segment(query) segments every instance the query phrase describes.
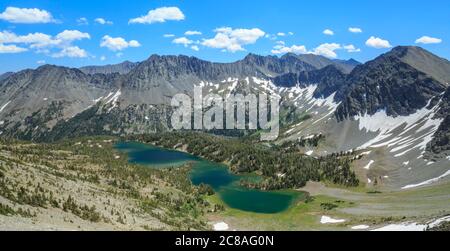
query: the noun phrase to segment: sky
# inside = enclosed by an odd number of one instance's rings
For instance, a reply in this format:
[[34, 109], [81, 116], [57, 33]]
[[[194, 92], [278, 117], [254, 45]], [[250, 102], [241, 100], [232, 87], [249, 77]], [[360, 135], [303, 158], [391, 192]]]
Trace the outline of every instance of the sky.
[[127, 60], [135, 62], [145, 60], [152, 54], [169, 55], [188, 55], [215, 62], [232, 62], [243, 58], [249, 53], [264, 55], [282, 55], [288, 52], [300, 54], [311, 53], [334, 59], [346, 59], [353, 58], [361, 62], [368, 61], [398, 45], [418, 45], [444, 58], [450, 59], [450, 14], [450, 1], [434, 0], [363, 1], [349, 0], [335, 1], [313, 0], [125, 0], [1, 0], [0, 5], [0, 73], [38, 67], [44, 64], [52, 64], [73, 67], [113, 64]]

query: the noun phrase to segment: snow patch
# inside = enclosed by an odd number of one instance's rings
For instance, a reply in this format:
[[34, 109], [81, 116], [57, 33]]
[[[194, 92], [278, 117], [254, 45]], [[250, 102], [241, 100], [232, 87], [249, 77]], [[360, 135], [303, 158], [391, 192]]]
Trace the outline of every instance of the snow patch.
[[314, 151], [312, 150], [308, 151], [305, 153], [305, 154], [309, 156], [311, 156], [312, 155]]
[[369, 228], [369, 226], [365, 225], [359, 225], [351, 227], [352, 230], [364, 230]]
[[[359, 147], [357, 149], [363, 149], [371, 147], [374, 148], [387, 146], [391, 147], [398, 146], [390, 151], [392, 152], [397, 152], [403, 149], [408, 148], [408, 149], [395, 155], [394, 157], [399, 157], [404, 155], [414, 149], [420, 148], [419, 149], [424, 150], [427, 144], [431, 141], [434, 134], [444, 119], [433, 119], [435, 113], [439, 108], [440, 101], [433, 109], [427, 109], [427, 108], [431, 101], [431, 99], [426, 106], [415, 113], [408, 116], [404, 116], [392, 117], [387, 115], [386, 110], [379, 111], [373, 115], [361, 115], [355, 116], [355, 120], [359, 120], [359, 129], [362, 131], [373, 132], [378, 133], [378, 135]], [[414, 129], [416, 128], [415, 133], [420, 133], [427, 129], [430, 131], [423, 135], [411, 137], [412, 136], [402, 137], [405, 133]], [[403, 126], [404, 126], [403, 132], [399, 134], [399, 136], [389, 140], [387, 140], [393, 136], [393, 131]], [[418, 128], [416, 127], [423, 123], [423, 125]]]
[[321, 219], [320, 223], [323, 224], [331, 224], [342, 223], [346, 221], [343, 219], [334, 219], [330, 217], [326, 216], [322, 216]]
[[[108, 112], [112, 111], [113, 109], [117, 107], [118, 100], [121, 95], [122, 94], [120, 88], [114, 95], [107, 100], [105, 104], [112, 104], [112, 105], [108, 110]], [[109, 94], [108, 97], [110, 96]]]
[[391, 224], [371, 231], [424, 231], [428, 228], [431, 227], [429, 228], [435, 227], [444, 222], [446, 222], [450, 221], [450, 216], [445, 216], [445, 217], [431, 221], [430, 221], [425, 224], [420, 224], [412, 222], [413, 223], [409, 222], [397, 224]]
[[426, 225], [422, 225], [415, 223], [403, 223], [401, 224], [391, 224], [371, 231], [423, 231], [425, 230], [427, 226]]
[[370, 161], [365, 167], [364, 165], [364, 169], [369, 170], [372, 164], [376, 162], [374, 160], [370, 160]]
[[416, 184], [408, 185], [401, 188], [404, 189], [409, 189], [414, 188], [431, 184], [437, 182], [442, 179], [449, 175], [450, 175], [450, 170], [440, 176], [426, 181]]
[[227, 225], [225, 222], [220, 222], [218, 223], [217, 223], [213, 225], [213, 229], [216, 231], [225, 231], [229, 229], [228, 223]]
[[1, 112], [9, 105], [11, 101], [8, 101], [7, 103], [0, 108], [0, 112]]

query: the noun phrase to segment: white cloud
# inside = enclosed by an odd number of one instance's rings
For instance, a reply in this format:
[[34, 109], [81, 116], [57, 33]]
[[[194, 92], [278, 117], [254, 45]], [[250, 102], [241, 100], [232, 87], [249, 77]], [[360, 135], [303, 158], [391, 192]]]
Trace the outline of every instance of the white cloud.
[[0, 43], [19, 43], [28, 44], [45, 43], [49, 43], [52, 39], [52, 37], [46, 34], [40, 33], [31, 33], [27, 35], [19, 36], [14, 33], [7, 31], [2, 31], [4, 32], [0, 32]]
[[358, 48], [357, 48], [352, 44], [347, 45], [343, 46], [344, 49], [348, 51], [346, 52], [352, 53], [359, 52], [362, 50]]
[[197, 45], [193, 45], [192, 47], [191, 45], [191, 49], [195, 51], [199, 51], [200, 50], [198, 46]]
[[103, 37], [100, 45], [101, 47], [105, 47], [111, 50], [112, 51], [120, 51], [125, 49], [129, 47], [139, 47], [141, 46], [139, 42], [135, 40], [127, 41], [123, 38], [122, 37], [118, 37], [114, 38], [108, 35], [107, 35]]
[[175, 37], [175, 35], [173, 34], [164, 34], [163, 37], [168, 38]]
[[78, 19], [77, 20], [78, 25], [88, 25], [89, 23], [88, 19], [86, 17], [82, 17]]
[[284, 54], [288, 53], [303, 54], [312, 54], [324, 56], [330, 58], [337, 58], [337, 55], [335, 51], [343, 48], [340, 44], [334, 43], [326, 43], [320, 45], [310, 52], [305, 46], [301, 45], [293, 45], [289, 47], [288, 47], [283, 44], [277, 44], [273, 49], [271, 52], [274, 54]]
[[202, 35], [202, 32], [198, 31], [187, 31], [184, 33], [186, 36], [201, 35]]
[[369, 47], [378, 48], [376, 49], [386, 48], [390, 48], [392, 47], [389, 41], [387, 40], [382, 39], [377, 37], [372, 36], [366, 41], [366, 45]]
[[286, 34], [282, 32], [278, 32], [280, 33], [277, 33], [277, 36], [281, 37], [286, 36]]
[[91, 38], [89, 34], [88, 33], [84, 33], [77, 30], [64, 30], [63, 32], [59, 33], [56, 37], [56, 39], [64, 41], [73, 41], [85, 39], [89, 39]]
[[30, 44], [32, 48], [38, 48], [56, 46], [62, 46], [77, 40], [90, 39], [90, 35], [88, 33], [84, 33], [77, 30], [66, 30], [53, 37], [43, 33], [30, 33], [26, 35], [17, 35], [14, 33], [7, 31], [0, 32], [0, 43], [13, 43]]
[[333, 31], [329, 29], [325, 29], [323, 32], [323, 34], [332, 36], [333, 34], [334, 36], [334, 32]]
[[27, 51], [27, 49], [25, 48], [19, 47], [15, 45], [5, 45], [0, 43], [0, 54], [7, 54], [18, 53]]
[[123, 53], [120, 52], [116, 54], [116, 58], [117, 57], [119, 58], [123, 56]]
[[52, 54], [52, 57], [57, 58], [65, 57], [76, 58], [83, 58], [87, 57], [88, 54], [87, 53], [84, 49], [81, 49], [77, 46], [71, 46], [69, 47], [63, 48], [60, 52]]
[[278, 38], [276, 35], [272, 34], [267, 34], [263, 37], [270, 39], [271, 40], [277, 40]]
[[[0, 44], [8, 43], [9, 44], [22, 44], [29, 45], [29, 48], [34, 49], [39, 53], [49, 54], [52, 49], [57, 49], [61, 51], [54, 53], [53, 52], [53, 56], [60, 57], [68, 56], [69, 57], [83, 57], [88, 56], [86, 52], [78, 47], [73, 46], [73, 42], [84, 39], [90, 39], [90, 35], [88, 33], [84, 33], [77, 30], [66, 30], [54, 36], [49, 35], [42, 33], [30, 33], [26, 35], [17, 35], [14, 33], [7, 31], [0, 32]], [[10, 51], [22, 51], [26, 48], [17, 47], [17, 45], [10, 45], [9, 48]], [[16, 46], [16, 50], [15, 48], [11, 46]]]
[[101, 56], [100, 59], [101, 61], [105, 61], [106, 60], [106, 56]]
[[112, 25], [113, 23], [112, 21], [106, 20], [103, 18], [96, 18], [94, 21], [99, 24], [104, 25]]
[[283, 41], [276, 41], [276, 44], [281, 45], [285, 45], [285, 42]]
[[342, 48], [340, 44], [334, 43], [325, 43], [318, 46], [318, 47], [314, 49], [312, 53], [316, 55], [319, 55], [324, 56], [328, 58], [337, 58], [337, 55], [335, 51]]
[[44, 60], [38, 60], [36, 63], [40, 65], [44, 64], [47, 62]]
[[177, 38], [172, 41], [172, 43], [177, 44], [181, 44], [185, 46], [186, 48], [189, 45], [194, 43], [194, 41], [187, 39], [189, 38], [183, 37], [179, 37], [181, 38]]
[[130, 19], [128, 23], [135, 24], [133, 23], [146, 24], [159, 23], [163, 23], [167, 21], [180, 21], [185, 19], [185, 17], [182, 11], [177, 7], [162, 7], [152, 10], [150, 10], [147, 14], [147, 15], [136, 18]]
[[363, 32], [361, 28], [353, 27], [349, 27], [348, 31], [352, 33], [362, 33]]
[[7, 7], [3, 13], [0, 13], [0, 19], [13, 23], [31, 24], [38, 23], [48, 23], [55, 22], [52, 16], [48, 11], [35, 8], [23, 8], [11, 7]]
[[275, 46], [273, 50], [271, 52], [274, 54], [282, 54], [291, 53], [300, 54], [304, 54], [308, 53], [308, 52], [305, 46], [301, 45], [292, 45], [291, 47], [287, 47], [283, 45], [285, 44], [280, 44], [276, 46]]
[[291, 36], [295, 34], [293, 32], [289, 32], [287, 33]]
[[204, 39], [201, 44], [207, 47], [221, 49], [230, 52], [244, 51], [243, 45], [255, 44], [257, 40], [265, 35], [265, 32], [257, 28], [249, 29], [233, 29], [229, 27], [223, 27], [215, 30], [216, 34], [215, 38], [208, 39]]
[[417, 44], [438, 44], [442, 42], [442, 39], [426, 36], [422, 36], [422, 37], [417, 39], [415, 42]]

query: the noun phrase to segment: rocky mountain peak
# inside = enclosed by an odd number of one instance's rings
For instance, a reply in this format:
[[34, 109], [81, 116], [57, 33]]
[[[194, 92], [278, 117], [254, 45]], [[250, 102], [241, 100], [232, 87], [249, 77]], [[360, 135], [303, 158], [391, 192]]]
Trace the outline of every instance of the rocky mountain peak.
[[420, 47], [414, 46], [398, 46], [393, 49], [384, 56], [394, 57], [426, 74], [440, 82], [448, 86], [448, 83], [450, 83], [450, 62], [446, 59], [439, 57], [428, 51]]

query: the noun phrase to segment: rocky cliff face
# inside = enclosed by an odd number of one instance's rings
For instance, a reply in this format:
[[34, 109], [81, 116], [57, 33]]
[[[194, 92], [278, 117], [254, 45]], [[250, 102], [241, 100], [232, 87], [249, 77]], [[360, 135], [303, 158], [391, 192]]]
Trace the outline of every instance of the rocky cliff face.
[[83, 111], [94, 104], [97, 98], [107, 93], [113, 88], [115, 81], [115, 75], [87, 75], [77, 69], [48, 65], [44, 65], [35, 70], [25, 70], [12, 75], [1, 82], [0, 87], [0, 117], [2, 129], [2, 133], [13, 135], [15, 133], [25, 132], [30, 135], [33, 132], [45, 131], [52, 127], [59, 121], [68, 119]]
[[[410, 58], [409, 54], [415, 54], [417, 49], [414, 47], [398, 47], [391, 51], [363, 65], [357, 66], [346, 78], [346, 83], [344, 88], [339, 91], [338, 97], [341, 97], [342, 104], [337, 108], [336, 117], [341, 120], [354, 116], [367, 114], [372, 115], [381, 110], [386, 110], [387, 115], [395, 117], [401, 115], [405, 116], [413, 113], [417, 110], [426, 106], [429, 100], [439, 95], [445, 91], [446, 84], [436, 79], [432, 73], [423, 72], [416, 68], [406, 62], [405, 58]], [[431, 60], [434, 65], [435, 57]]]
[[128, 61], [126, 61], [119, 64], [108, 65], [100, 66], [87, 66], [79, 68], [80, 70], [86, 74], [110, 74], [115, 73], [122, 74], [126, 74], [136, 67], [139, 63], [132, 62]]
[[434, 118], [439, 118], [443, 119], [443, 120], [429, 145], [428, 144], [427, 150], [433, 153], [442, 157], [450, 156], [450, 86], [442, 96], [441, 101], [440, 108]]
[[[284, 87], [293, 87], [297, 86], [302, 87], [306, 87], [312, 85], [317, 85], [317, 88], [314, 93], [314, 97], [319, 98], [325, 98], [343, 88], [346, 83], [346, 74], [339, 69], [334, 65], [330, 65], [318, 70], [309, 71], [305, 71], [298, 73], [290, 73], [278, 76], [279, 77], [274, 78], [274, 82], [277, 86]], [[340, 97], [335, 97], [335, 100], [339, 100]]]
[[0, 81], [1, 81], [5, 79], [14, 74], [14, 72], [7, 72], [0, 75]]

